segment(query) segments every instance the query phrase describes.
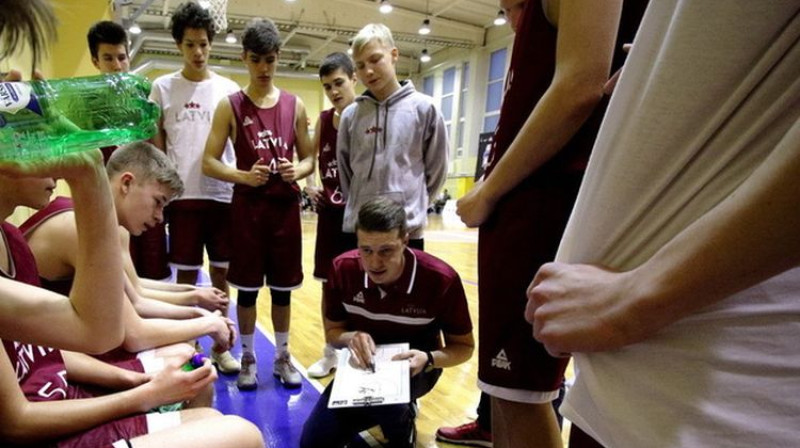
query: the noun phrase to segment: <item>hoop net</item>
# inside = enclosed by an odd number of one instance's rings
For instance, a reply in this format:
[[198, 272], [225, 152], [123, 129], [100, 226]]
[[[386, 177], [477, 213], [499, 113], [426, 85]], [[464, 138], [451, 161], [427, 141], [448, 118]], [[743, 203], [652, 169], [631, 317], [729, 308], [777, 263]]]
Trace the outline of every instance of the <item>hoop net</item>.
[[228, 27], [227, 15], [226, 15], [228, 0], [208, 0], [209, 6], [208, 10], [213, 19], [215, 30], [219, 33], [223, 33], [227, 31]]

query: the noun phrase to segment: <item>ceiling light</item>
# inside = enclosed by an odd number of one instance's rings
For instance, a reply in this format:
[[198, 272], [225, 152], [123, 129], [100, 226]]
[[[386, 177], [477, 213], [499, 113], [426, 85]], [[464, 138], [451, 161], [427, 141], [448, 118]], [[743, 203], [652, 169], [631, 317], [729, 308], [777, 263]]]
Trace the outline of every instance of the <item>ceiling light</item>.
[[227, 43], [231, 44], [235, 44], [237, 41], [237, 39], [233, 31], [232, 30], [228, 30], [225, 40]]
[[420, 60], [422, 63], [426, 63], [430, 61], [431, 60], [431, 56], [429, 54], [427, 49], [423, 49], [421, 53]]
[[353, 53], [353, 49], [352, 48], [348, 48], [347, 50], [347, 54], [350, 55], [354, 54]]
[[211, 2], [208, 0], [199, 0], [198, 3], [203, 9], [209, 9], [211, 5]]
[[141, 34], [142, 30], [138, 24], [139, 23], [133, 22], [128, 29], [128, 30], [131, 34], [136, 35]]
[[421, 26], [418, 31], [418, 33], [422, 35], [426, 35], [430, 33], [431, 31], [430, 24], [430, 20], [426, 18], [427, 19], [424, 19]]
[[388, 13], [392, 12], [393, 8], [391, 4], [390, 4], [388, 0], [381, 0], [380, 3], [379, 11], [384, 14], [388, 14]]
[[505, 25], [507, 22], [506, 16], [503, 10], [500, 10], [494, 20], [494, 25], [499, 26]]

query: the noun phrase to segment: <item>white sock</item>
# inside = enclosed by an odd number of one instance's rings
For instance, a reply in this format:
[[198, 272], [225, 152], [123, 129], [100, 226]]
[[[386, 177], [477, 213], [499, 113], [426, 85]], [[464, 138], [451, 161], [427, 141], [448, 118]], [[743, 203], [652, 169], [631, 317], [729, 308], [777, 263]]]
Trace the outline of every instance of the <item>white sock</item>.
[[289, 332], [275, 332], [276, 351], [275, 352], [276, 358], [279, 357], [285, 353], [288, 353], [288, 346]]
[[242, 352], [247, 353], [254, 354], [254, 333], [249, 334], [241, 334], [240, 339], [242, 347]]
[[330, 344], [326, 344], [324, 350], [324, 356], [327, 358], [335, 358], [337, 355], [336, 349]]

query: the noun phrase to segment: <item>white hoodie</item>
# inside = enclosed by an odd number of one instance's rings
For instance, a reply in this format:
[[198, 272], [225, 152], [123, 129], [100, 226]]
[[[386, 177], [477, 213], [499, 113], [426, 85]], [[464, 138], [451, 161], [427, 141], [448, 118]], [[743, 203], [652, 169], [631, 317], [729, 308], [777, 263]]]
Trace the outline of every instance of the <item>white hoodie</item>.
[[410, 239], [421, 239], [427, 220], [427, 209], [430, 198], [435, 198], [446, 178], [448, 162], [448, 143], [446, 127], [442, 116], [430, 97], [416, 91], [411, 81], [403, 81], [399, 89], [383, 101], [377, 101], [369, 91], [358, 97], [355, 102], [344, 110], [341, 117], [337, 142], [337, 160], [342, 190], [347, 199], [343, 227], [344, 232], [354, 232], [358, 210], [363, 203], [376, 196], [384, 196], [392, 198], [404, 205]]

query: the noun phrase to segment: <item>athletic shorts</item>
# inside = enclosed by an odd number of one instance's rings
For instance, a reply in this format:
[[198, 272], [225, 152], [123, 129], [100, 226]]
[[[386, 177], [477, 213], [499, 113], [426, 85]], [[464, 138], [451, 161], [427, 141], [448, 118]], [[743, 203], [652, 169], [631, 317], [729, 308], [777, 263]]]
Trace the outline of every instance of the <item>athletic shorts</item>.
[[210, 200], [189, 199], [173, 201], [167, 208], [167, 217], [169, 225], [169, 252], [170, 264], [178, 269], [185, 270], [196, 270], [201, 268], [203, 264], [203, 249], [207, 250], [210, 266], [226, 268], [230, 258], [230, 204]]
[[581, 176], [577, 174], [559, 181], [537, 184], [530, 179], [500, 200], [492, 214], [480, 228], [479, 237], [479, 388], [489, 394], [509, 401], [540, 403], [551, 401], [557, 397], [568, 359], [551, 357], [540, 343], [532, 337], [532, 327], [524, 318], [524, 311], [527, 303], [526, 290], [541, 265], [554, 259], [580, 185]]
[[[148, 434], [148, 422], [144, 413], [118, 419], [94, 427], [86, 431], [62, 439], [57, 442], [58, 448], [108, 447], [120, 439], [129, 439], [143, 435]], [[67, 399], [85, 399], [97, 397], [103, 394], [92, 389], [74, 385], [69, 385]]]
[[138, 236], [131, 236], [129, 249], [137, 273], [140, 277], [149, 279], [158, 280], [168, 279], [171, 275], [171, 271], [168, 264], [167, 244], [166, 235], [166, 225], [163, 223], [147, 230]]
[[108, 364], [128, 370], [142, 373], [145, 372], [144, 366], [137, 356], [137, 354], [129, 352], [121, 348], [118, 348], [111, 351], [98, 355], [93, 356], [97, 359]]
[[232, 234], [231, 243], [232, 255], [227, 279], [230, 285], [242, 290], [257, 290], [266, 284], [270, 288], [281, 290], [292, 290], [300, 287], [303, 281], [302, 262], [302, 242], [299, 200], [267, 198], [261, 196], [238, 194], [234, 193], [232, 205]]
[[344, 212], [344, 207], [336, 207], [328, 206], [318, 210], [317, 232], [315, 250], [315, 264], [313, 276], [320, 281], [326, 281], [333, 259], [337, 256], [351, 249], [345, 236], [342, 227]]

